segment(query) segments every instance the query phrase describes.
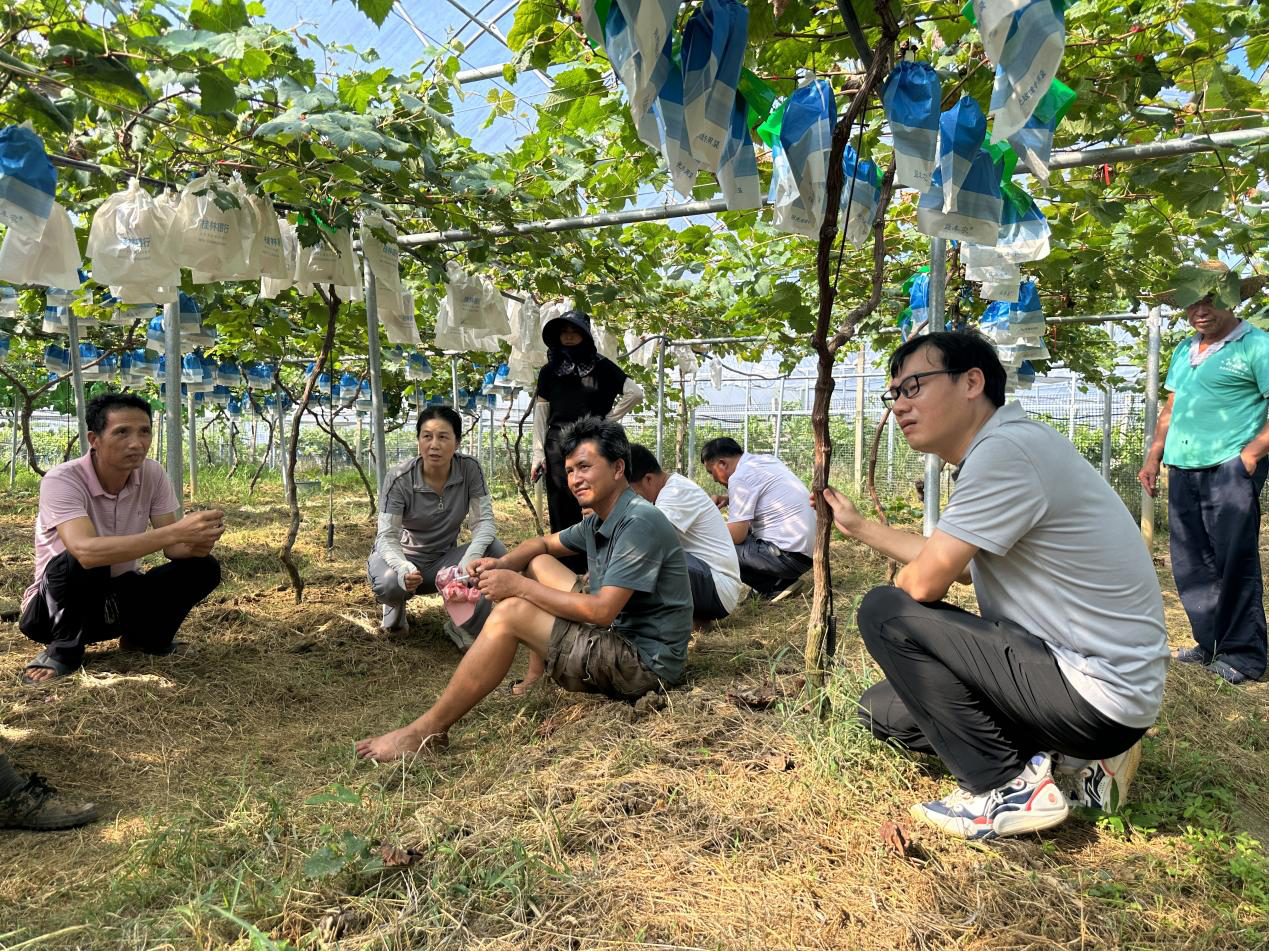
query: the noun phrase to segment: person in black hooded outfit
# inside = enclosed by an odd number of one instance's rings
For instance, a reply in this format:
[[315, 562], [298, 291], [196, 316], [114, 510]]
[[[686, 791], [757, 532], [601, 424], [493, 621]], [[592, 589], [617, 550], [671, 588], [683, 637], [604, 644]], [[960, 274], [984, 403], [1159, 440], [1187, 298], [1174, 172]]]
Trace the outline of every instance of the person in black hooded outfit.
[[[560, 435], [565, 426], [585, 416], [618, 420], [644, 397], [643, 390], [617, 364], [598, 353], [595, 345], [589, 315], [574, 309], [548, 320], [542, 328], [542, 339], [548, 349], [548, 361], [538, 373], [534, 422], [533, 480], [545, 474], [550, 532], [558, 532], [583, 520], [581, 508], [569, 489], [560, 446]], [[586, 572], [584, 556], [576, 556], [568, 566], [578, 574]]]

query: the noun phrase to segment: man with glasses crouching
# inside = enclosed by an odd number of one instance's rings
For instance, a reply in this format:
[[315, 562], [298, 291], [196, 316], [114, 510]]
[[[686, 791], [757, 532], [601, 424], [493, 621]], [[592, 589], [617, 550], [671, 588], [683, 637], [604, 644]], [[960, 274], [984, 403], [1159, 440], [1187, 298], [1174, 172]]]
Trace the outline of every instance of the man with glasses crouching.
[[[870, 521], [830, 486], [824, 493], [839, 531], [904, 564], [892, 585], [877, 587], [865, 596], [857, 613], [861, 636], [886, 678], [863, 693], [858, 714], [875, 735], [910, 750], [938, 755], [959, 784], [945, 799], [915, 804], [911, 814], [953, 835], [975, 840], [1037, 831], [1061, 824], [1072, 802], [1112, 812], [1123, 801], [1140, 757], [1140, 739], [1160, 711], [1168, 656], [1160, 587], [1139, 530], [1119, 497], [1060, 433], [1027, 417], [1019, 403], [1005, 404], [1005, 372], [991, 344], [976, 333], [937, 333], [913, 338], [890, 359], [891, 387], [883, 397], [912, 449], [937, 455], [954, 468], [955, 488], [931, 538]], [[981, 617], [943, 601], [954, 582], [974, 585]]]

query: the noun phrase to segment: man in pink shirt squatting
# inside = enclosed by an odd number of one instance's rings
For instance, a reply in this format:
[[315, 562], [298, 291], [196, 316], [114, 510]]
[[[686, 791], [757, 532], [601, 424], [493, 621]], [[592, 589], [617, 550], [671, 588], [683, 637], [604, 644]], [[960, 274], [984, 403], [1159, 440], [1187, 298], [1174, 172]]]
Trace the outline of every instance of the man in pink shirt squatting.
[[[71, 674], [82, 665], [85, 645], [118, 637], [121, 648], [161, 657], [174, 652], [174, 636], [192, 607], [207, 597], [220, 583], [220, 567], [211, 552], [224, 530], [222, 511], [199, 511], [180, 517], [180, 502], [161, 464], [147, 457], [153, 436], [151, 406], [135, 394], [111, 392], [95, 396], [85, 409], [90, 451], [80, 458], [53, 467], [41, 481], [39, 511], [35, 527], [35, 581], [24, 594], [19, 628], [25, 635], [46, 646], [23, 670], [22, 681], [34, 685]], [[141, 574], [137, 569], [137, 559], [161, 550], [170, 561]]]

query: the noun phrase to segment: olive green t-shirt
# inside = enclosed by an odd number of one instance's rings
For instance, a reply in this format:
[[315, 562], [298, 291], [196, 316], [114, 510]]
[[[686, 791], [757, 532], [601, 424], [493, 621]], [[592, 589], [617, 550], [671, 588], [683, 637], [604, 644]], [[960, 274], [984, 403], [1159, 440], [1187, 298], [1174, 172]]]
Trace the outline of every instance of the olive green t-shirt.
[[607, 585], [633, 590], [633, 594], [610, 626], [632, 642], [644, 666], [668, 684], [677, 684], [682, 678], [692, 622], [692, 602], [686, 562], [677, 532], [662, 512], [627, 487], [605, 520], [592, 513], [560, 533], [560, 541], [573, 551], [586, 554], [592, 593]]

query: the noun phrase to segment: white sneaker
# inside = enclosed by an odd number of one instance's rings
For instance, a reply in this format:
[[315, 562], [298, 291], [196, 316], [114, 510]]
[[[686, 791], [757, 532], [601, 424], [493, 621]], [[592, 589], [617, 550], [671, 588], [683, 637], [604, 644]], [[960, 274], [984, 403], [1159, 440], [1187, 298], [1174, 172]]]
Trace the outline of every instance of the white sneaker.
[[1071, 804], [1098, 810], [1110, 814], [1117, 813], [1127, 800], [1128, 792], [1140, 762], [1142, 753], [1140, 739], [1128, 749], [1119, 755], [1090, 762], [1075, 770], [1063, 770], [1059, 768], [1055, 775], [1064, 793]]
[[943, 831], [966, 839], [977, 840], [1035, 832], [1057, 826], [1067, 818], [1069, 811], [1067, 800], [1053, 782], [1049, 755], [1041, 753], [1032, 757], [1018, 777], [1006, 785], [982, 794], [975, 794], [959, 789], [941, 800], [914, 804], [910, 811], [913, 817], [931, 824]]

